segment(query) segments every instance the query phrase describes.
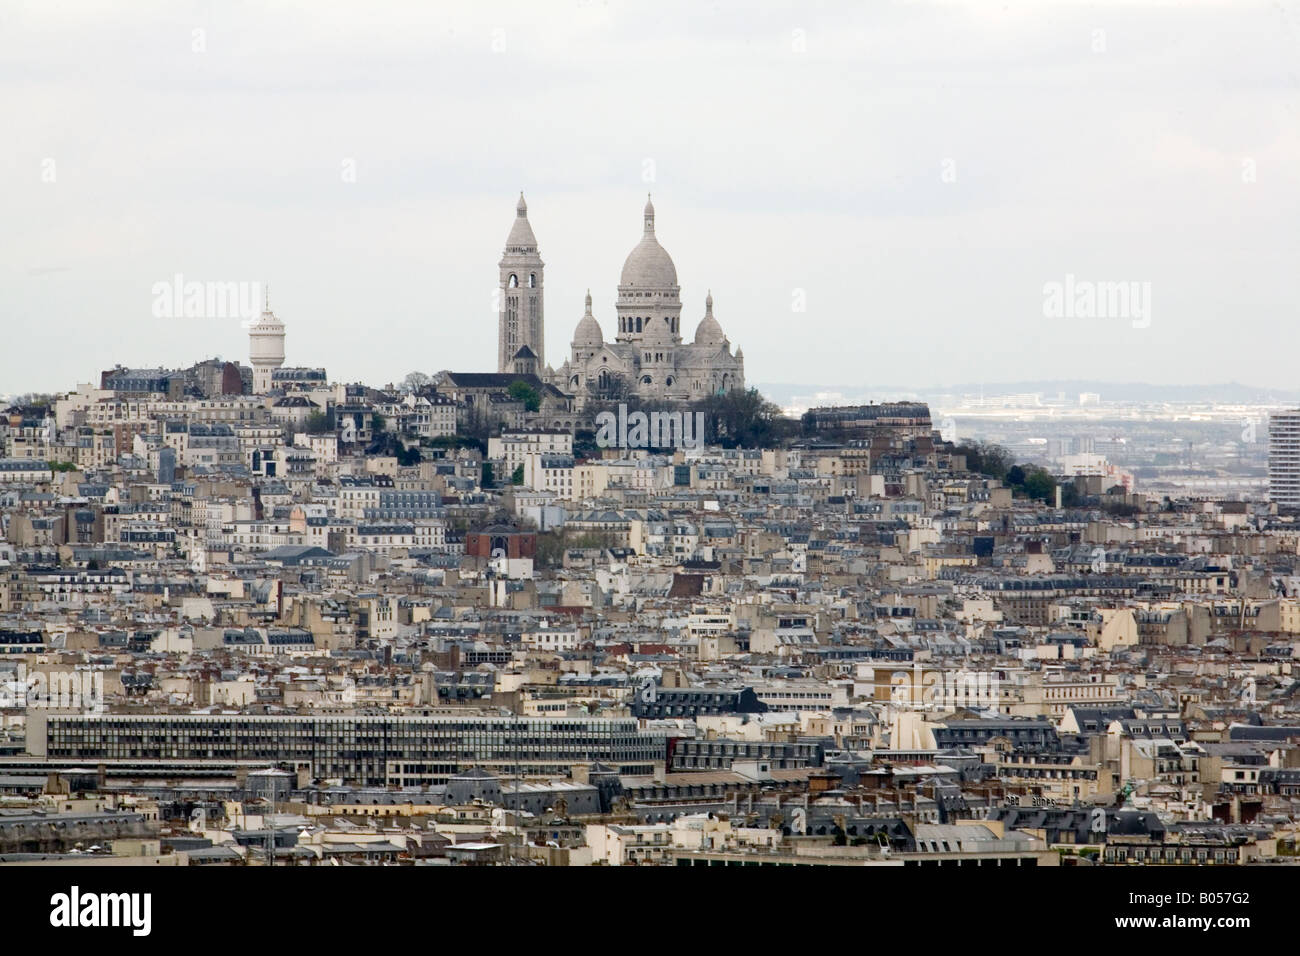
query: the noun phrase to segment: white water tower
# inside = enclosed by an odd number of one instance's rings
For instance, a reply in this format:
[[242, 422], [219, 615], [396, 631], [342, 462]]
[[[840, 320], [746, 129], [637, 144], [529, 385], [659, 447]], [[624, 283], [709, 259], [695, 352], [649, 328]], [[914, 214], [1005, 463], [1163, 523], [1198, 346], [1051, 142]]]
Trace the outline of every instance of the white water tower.
[[270, 391], [273, 371], [283, 366], [285, 359], [285, 325], [269, 309], [269, 292], [263, 313], [249, 328], [250, 350], [250, 363], [253, 369], [253, 390], [255, 394], [265, 394]]

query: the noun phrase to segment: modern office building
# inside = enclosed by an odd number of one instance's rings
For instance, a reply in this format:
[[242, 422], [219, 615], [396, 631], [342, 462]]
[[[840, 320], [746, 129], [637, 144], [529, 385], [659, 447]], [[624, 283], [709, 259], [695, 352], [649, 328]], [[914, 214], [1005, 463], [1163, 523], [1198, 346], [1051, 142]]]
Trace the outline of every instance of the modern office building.
[[1300, 410], [1290, 410], [1271, 414], [1269, 420], [1269, 499], [1281, 507], [1300, 507]]
[[29, 717], [27, 728], [27, 751], [34, 756], [85, 761], [159, 761], [210, 760], [223, 763], [259, 761], [294, 770], [305, 770], [314, 779], [373, 785], [444, 784], [455, 774], [477, 767], [494, 769], [505, 774], [550, 775], [567, 773], [575, 763], [601, 761], [626, 774], [650, 774], [666, 765], [665, 737], [637, 730], [637, 720], [625, 718], [554, 718], [442, 716], [317, 716], [52, 714]]

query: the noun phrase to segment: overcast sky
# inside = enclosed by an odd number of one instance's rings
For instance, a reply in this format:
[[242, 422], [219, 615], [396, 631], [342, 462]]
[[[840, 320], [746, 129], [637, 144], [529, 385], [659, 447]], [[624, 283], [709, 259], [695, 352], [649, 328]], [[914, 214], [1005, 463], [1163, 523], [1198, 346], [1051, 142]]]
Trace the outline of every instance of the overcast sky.
[[[238, 317], [155, 317], [154, 285], [169, 280], [270, 283], [271, 306], [288, 327], [288, 365], [326, 365], [333, 379], [385, 384], [413, 369], [495, 370], [497, 264], [522, 188], [545, 263], [547, 361], [562, 363], [588, 287], [608, 338], [621, 263], [639, 238], [646, 191], [654, 191], [659, 238], [677, 263], [688, 338], [712, 289], [717, 319], [745, 355], [750, 382], [929, 385], [1062, 378], [1185, 384], [1234, 380], [1276, 388], [1300, 385], [1300, 6], [1295, 3], [670, 3], [227, 2], [0, 2], [0, 364], [0, 392], [66, 390], [115, 364], [180, 366], [214, 355], [247, 362], [247, 333]], [[1076, 281], [1150, 283], [1149, 317], [1046, 317], [1044, 286]]]

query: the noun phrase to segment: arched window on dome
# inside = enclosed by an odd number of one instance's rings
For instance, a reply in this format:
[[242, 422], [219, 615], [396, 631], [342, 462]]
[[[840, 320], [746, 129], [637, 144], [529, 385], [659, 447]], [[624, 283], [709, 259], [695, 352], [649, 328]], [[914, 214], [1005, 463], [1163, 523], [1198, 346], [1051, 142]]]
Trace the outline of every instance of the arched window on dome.
[[652, 385], [653, 383], [652, 378], [648, 375], [641, 377], [641, 384], [646, 385]]
[[642, 324], [642, 317], [636, 317], [635, 322], [635, 331], [638, 333], [642, 332], [643, 329]]
[[668, 376], [665, 381], [665, 386], [671, 387], [675, 385], [675, 378], [672, 376]]
[[509, 274], [507, 285], [510, 289], [518, 288], [519, 284], [518, 278], [516, 274]]
[[535, 288], [537, 284], [537, 280], [536, 273], [529, 273], [528, 288]]

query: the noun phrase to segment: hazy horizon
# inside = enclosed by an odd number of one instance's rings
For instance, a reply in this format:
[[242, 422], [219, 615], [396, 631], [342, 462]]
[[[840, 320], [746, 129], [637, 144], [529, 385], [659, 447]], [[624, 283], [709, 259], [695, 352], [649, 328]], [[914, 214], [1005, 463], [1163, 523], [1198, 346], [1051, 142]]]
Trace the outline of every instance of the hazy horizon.
[[[688, 340], [711, 289], [719, 322], [745, 355], [748, 382], [854, 382], [934, 389], [953, 382], [1107, 378], [1153, 385], [1245, 381], [1260, 389], [1293, 389], [1300, 254], [1300, 13], [1296, 4], [931, 3], [807, 9], [781, 4], [622, 4], [581, 0], [561, 9], [515, 4], [138, 4], [127, 10], [23, 3], [0, 9], [0, 112], [14, 144], [0, 159], [5, 220], [0, 308], [17, 344], [0, 354], [0, 393], [67, 390], [115, 364], [179, 367], [216, 355], [247, 363], [247, 334], [238, 318], [161, 318], [151, 313], [155, 285], [173, 279], [269, 283], [272, 308], [287, 325], [287, 364], [326, 367], [334, 380], [397, 383], [409, 370], [495, 370], [497, 265], [521, 188], [546, 267], [547, 362], [562, 363], [588, 287], [606, 337], [614, 335], [614, 293], [623, 259], [639, 239], [646, 191], [654, 193], [659, 238], [677, 264]], [[1077, 281], [1145, 286], [1144, 311], [1108, 317], [1049, 318], [1046, 286]]]

